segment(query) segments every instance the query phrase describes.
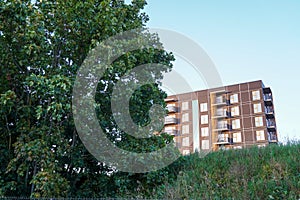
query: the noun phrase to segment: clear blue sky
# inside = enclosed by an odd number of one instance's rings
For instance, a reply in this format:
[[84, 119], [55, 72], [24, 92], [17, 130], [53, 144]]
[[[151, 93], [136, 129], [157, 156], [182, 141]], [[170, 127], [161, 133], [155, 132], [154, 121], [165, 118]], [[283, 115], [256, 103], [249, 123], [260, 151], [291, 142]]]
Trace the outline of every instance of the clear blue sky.
[[[266, 86], [270, 86], [273, 91], [276, 116], [280, 139], [287, 137], [300, 139], [300, 121], [298, 121], [300, 114], [300, 81], [299, 77], [300, 73], [300, 0], [251, 0], [246, 1], [236, 0], [187, 0], [183, 1], [175, 0], [148, 0], [148, 4], [144, 11], [151, 17], [147, 27], [156, 28], [164, 28], [173, 30], [182, 33], [197, 42], [208, 54], [214, 62], [220, 74], [225, 85], [262, 79]], [[196, 89], [205, 89], [203, 84], [194, 83], [193, 87]], [[180, 70], [184, 64], [180, 61], [175, 63], [175, 68]]]

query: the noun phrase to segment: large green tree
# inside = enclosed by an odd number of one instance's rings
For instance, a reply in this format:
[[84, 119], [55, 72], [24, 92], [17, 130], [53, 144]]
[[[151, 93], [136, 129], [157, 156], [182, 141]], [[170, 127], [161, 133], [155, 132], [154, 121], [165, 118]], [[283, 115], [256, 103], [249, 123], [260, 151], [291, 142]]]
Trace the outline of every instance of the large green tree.
[[[162, 171], [148, 175], [133, 175], [121, 173], [116, 173], [112, 177], [112, 167], [98, 162], [85, 148], [79, 138], [74, 124], [71, 107], [73, 83], [77, 72], [90, 50], [96, 47], [98, 43], [118, 33], [128, 30], [144, 27], [149, 17], [141, 11], [147, 3], [143, 0], [134, 0], [129, 4], [125, 4], [123, 0], [87, 0], [83, 1], [71, 0], [1, 0], [0, 5], [0, 108], [0, 196], [21, 196], [44, 197], [84, 196], [95, 197], [115, 196], [125, 188], [124, 183], [135, 183], [154, 181], [154, 176], [161, 176]], [[117, 136], [113, 132], [118, 129], [114, 121], [110, 107], [112, 89], [119, 77], [136, 66], [147, 63], [160, 63], [165, 65], [160, 72], [168, 71], [171, 67], [172, 55], [160, 50], [154, 49], [143, 49], [125, 54], [113, 63], [107, 72], [98, 88], [96, 96], [99, 120], [101, 125], [111, 140], [117, 142], [120, 147], [138, 152], [148, 152], [162, 147], [173, 139], [165, 134], [145, 140], [138, 140], [120, 130]], [[130, 102], [130, 111], [135, 122], [142, 125], [149, 123], [149, 108], [155, 103], [163, 105], [166, 94], [158, 88], [158, 84], [150, 84], [142, 87], [135, 92]], [[152, 36], [153, 46], [160, 45], [156, 36]], [[155, 78], [160, 79], [162, 74], [157, 74]]]

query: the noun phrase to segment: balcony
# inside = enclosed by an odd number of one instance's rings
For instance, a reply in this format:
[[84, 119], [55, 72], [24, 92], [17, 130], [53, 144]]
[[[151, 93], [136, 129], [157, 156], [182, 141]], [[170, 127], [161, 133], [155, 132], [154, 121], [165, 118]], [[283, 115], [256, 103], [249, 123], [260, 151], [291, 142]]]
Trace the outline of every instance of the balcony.
[[276, 129], [276, 123], [273, 121], [268, 120], [267, 122], [267, 126], [268, 130], [272, 130], [275, 131]]
[[169, 113], [173, 113], [178, 112], [178, 107], [174, 106], [167, 106], [168, 111]]
[[177, 136], [179, 135], [179, 131], [177, 130], [165, 130], [165, 134], [166, 133], [170, 135]]
[[216, 131], [226, 131], [230, 130], [230, 125], [228, 124], [224, 124], [222, 125], [217, 125], [217, 127], [213, 130]]
[[266, 94], [270, 94], [271, 92], [271, 91], [270, 87], [267, 87], [263, 88], [263, 93]]
[[273, 118], [274, 118], [274, 111], [273, 107], [265, 107], [265, 112], [268, 119]]
[[233, 143], [233, 138], [229, 138], [226, 134], [226, 136], [222, 135], [219, 135], [218, 138], [217, 142], [213, 144], [222, 145], [232, 145]]
[[278, 142], [276, 132], [268, 132], [268, 139], [269, 143], [277, 143]]
[[214, 106], [224, 106], [228, 105], [228, 101], [225, 99], [220, 99], [222, 100], [218, 99], [220, 100], [216, 99], [212, 104]]
[[178, 119], [173, 117], [166, 117], [165, 120], [165, 124], [164, 122], [165, 125], [176, 124], [178, 123]]
[[215, 118], [213, 119], [221, 118], [227, 118], [230, 116], [223, 114], [217, 114], [211, 118]]
[[176, 102], [178, 100], [174, 98], [168, 98], [163, 101], [168, 102]]
[[273, 104], [273, 99], [271, 94], [265, 94], [264, 97], [264, 101], [267, 106], [272, 106]]
[[211, 117], [216, 119], [219, 118], [230, 118], [231, 117], [231, 113], [229, 112], [223, 113], [219, 113], [217, 112], [215, 116]]

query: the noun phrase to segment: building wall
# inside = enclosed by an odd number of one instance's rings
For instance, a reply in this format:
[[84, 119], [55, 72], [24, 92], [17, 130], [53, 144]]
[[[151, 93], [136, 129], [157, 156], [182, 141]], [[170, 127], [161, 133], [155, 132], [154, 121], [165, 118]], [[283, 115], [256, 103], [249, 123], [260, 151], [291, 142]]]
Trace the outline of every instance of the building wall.
[[[166, 120], [165, 128], [165, 132], [175, 135], [174, 140], [182, 153], [186, 154], [199, 150], [214, 150], [233, 148], [243, 148], [255, 145], [263, 146], [273, 142], [277, 143], [277, 136], [273, 100], [265, 100], [265, 96], [272, 97], [272, 93], [270, 89], [265, 87], [261, 81], [250, 82], [227, 86], [221, 88], [217, 88], [170, 96], [166, 100], [167, 105], [171, 108]], [[272, 130], [272, 138], [268, 135]], [[178, 120], [169, 120], [173, 118]]]

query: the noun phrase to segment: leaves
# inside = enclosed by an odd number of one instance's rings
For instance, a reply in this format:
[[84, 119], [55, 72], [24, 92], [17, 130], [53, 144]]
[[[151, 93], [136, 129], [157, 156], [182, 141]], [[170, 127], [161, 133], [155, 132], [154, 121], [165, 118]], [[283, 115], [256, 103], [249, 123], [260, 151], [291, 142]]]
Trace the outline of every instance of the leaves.
[[[134, 0], [129, 6], [121, 0], [90, 0], [84, 1], [66, 0], [45, 0], [41, 1], [21, 0], [0, 1], [0, 107], [0, 160], [1, 164], [0, 179], [0, 196], [4, 195], [41, 197], [92, 196], [115, 196], [118, 192], [118, 186], [124, 177], [129, 182], [136, 177], [128, 175], [110, 176], [116, 169], [97, 161], [93, 156], [88, 153], [78, 137], [74, 124], [71, 110], [72, 88], [77, 71], [86, 57], [89, 51], [102, 41], [120, 32], [143, 27], [148, 19], [147, 14], [140, 12], [147, 3], [143, 0]], [[111, 92], [118, 79], [128, 71], [139, 65], [149, 63], [160, 63], [165, 65], [158, 74], [151, 74], [158, 80], [162, 78], [161, 73], [170, 70], [172, 66], [173, 55], [157, 49], [150, 48], [127, 53], [115, 61], [105, 75], [99, 85], [96, 96], [99, 121], [103, 128], [106, 128], [108, 137], [114, 142], [117, 138], [113, 133], [117, 128], [109, 106]], [[163, 101], [165, 94], [155, 84], [135, 92], [131, 102], [131, 112], [136, 124], [146, 124], [150, 121], [148, 112], [152, 104], [143, 102], [152, 102], [164, 105]], [[123, 133], [124, 138], [117, 144], [123, 148], [138, 152], [147, 152], [157, 150], [173, 139], [167, 136], [155, 137], [145, 141], [137, 140]], [[144, 36], [152, 41], [153, 47], [161, 46], [158, 39], [152, 35]]]

